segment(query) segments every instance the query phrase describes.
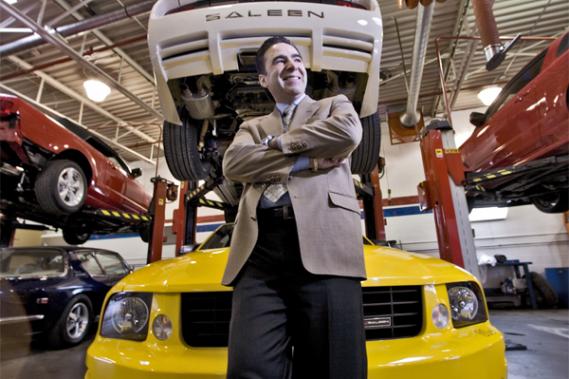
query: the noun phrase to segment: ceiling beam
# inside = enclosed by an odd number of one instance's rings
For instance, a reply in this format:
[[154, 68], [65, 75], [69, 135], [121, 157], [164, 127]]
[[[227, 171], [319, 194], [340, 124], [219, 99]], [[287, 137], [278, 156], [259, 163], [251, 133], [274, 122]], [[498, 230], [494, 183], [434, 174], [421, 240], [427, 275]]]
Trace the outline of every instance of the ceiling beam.
[[82, 55], [77, 52], [65, 42], [38, 24], [33, 20], [11, 5], [0, 0], [0, 9], [4, 9], [9, 14], [30, 28], [48, 42], [55, 46], [67, 55], [74, 59], [77, 63], [101, 77], [114, 88], [150, 114], [161, 120], [163, 117], [160, 112], [151, 107], [134, 94], [129, 91], [112, 77], [100, 68], [92, 63], [84, 59]]
[[[116, 47], [112, 50], [121, 57], [137, 72], [149, 83], [155, 88], [155, 83], [154, 76], [148, 72], [133, 59], [123, 50], [120, 48]], [[115, 43], [107, 37], [99, 29], [95, 29], [90, 31], [100, 40], [107, 45], [112, 45]], [[68, 11], [73, 8], [64, 0], [54, 0], [57, 4], [63, 8]], [[77, 20], [84, 20], [85, 18], [79, 13], [75, 11], [71, 13]]]

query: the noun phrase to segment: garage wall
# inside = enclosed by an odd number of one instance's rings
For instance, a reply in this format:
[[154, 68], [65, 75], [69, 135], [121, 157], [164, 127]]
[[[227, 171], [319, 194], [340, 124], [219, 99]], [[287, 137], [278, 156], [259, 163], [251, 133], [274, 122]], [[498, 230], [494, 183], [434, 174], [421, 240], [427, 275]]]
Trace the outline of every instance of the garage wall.
[[[479, 254], [502, 254], [511, 259], [534, 262], [530, 269], [540, 272], [546, 267], [558, 267], [569, 266], [569, 239], [564, 227], [562, 215], [550, 215], [539, 212], [532, 206], [509, 208], [506, 219], [497, 221], [476, 222], [472, 224], [476, 237], [475, 242]], [[415, 196], [417, 183], [424, 180], [422, 161], [418, 142], [392, 146], [389, 141], [389, 135], [386, 125], [382, 125], [382, 146], [381, 155], [386, 157], [387, 166], [381, 184], [384, 198], [390, 197]], [[387, 223], [386, 227], [387, 239], [399, 241], [404, 249], [434, 255], [438, 255], [434, 221], [432, 213], [419, 214], [417, 205], [407, 205], [400, 207], [386, 207]], [[106, 248], [120, 252], [131, 264], [142, 264], [146, 261], [147, 245], [135, 235], [129, 237], [93, 239], [87, 242], [87, 246]], [[465, 140], [474, 128], [468, 122], [468, 116], [471, 111], [453, 112], [454, 126], [456, 130], [457, 146]], [[155, 176], [155, 167], [146, 163], [131, 164], [142, 169], [143, 175], [139, 180], [152, 192], [151, 178]], [[197, 241], [202, 241], [208, 236], [211, 230], [222, 221], [198, 225]], [[44, 235], [43, 244], [63, 244], [60, 234], [51, 232]], [[159, 176], [177, 182], [168, 171], [164, 158], [159, 161]], [[219, 211], [201, 207], [198, 216], [223, 215]], [[166, 244], [163, 250], [163, 257], [174, 257], [174, 245]], [[171, 219], [173, 209], [177, 208], [177, 202], [167, 204], [166, 219]], [[207, 196], [215, 199], [214, 193]], [[399, 213], [409, 214], [399, 216]]]

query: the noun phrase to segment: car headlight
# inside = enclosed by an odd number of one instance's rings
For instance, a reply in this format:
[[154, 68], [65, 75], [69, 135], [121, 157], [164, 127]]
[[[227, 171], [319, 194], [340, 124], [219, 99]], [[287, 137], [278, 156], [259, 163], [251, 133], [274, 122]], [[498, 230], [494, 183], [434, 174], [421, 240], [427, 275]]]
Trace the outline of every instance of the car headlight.
[[458, 328], [483, 322], [487, 320], [487, 316], [483, 297], [480, 289], [476, 283], [472, 282], [464, 282], [462, 283], [457, 283], [447, 284], [447, 289], [449, 298], [452, 321], [455, 328]]
[[143, 341], [147, 338], [149, 320], [152, 297], [151, 293], [122, 292], [111, 295], [104, 312], [101, 330], [101, 334], [103, 337]]

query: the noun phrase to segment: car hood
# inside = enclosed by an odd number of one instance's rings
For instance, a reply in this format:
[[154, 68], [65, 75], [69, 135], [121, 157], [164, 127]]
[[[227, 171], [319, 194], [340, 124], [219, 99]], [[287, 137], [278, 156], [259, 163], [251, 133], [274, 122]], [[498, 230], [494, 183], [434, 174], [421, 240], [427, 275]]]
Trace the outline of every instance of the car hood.
[[[165, 260], [148, 265], [125, 277], [113, 288], [113, 292], [126, 291], [154, 292], [227, 291], [232, 289], [221, 285], [221, 280], [225, 267], [228, 249], [210, 250], [192, 252], [182, 257]], [[373, 246], [365, 246], [365, 253], [367, 272], [367, 279], [362, 285], [367, 286], [421, 285], [463, 281], [477, 281], [472, 275], [463, 269], [434, 257], [404, 252], [400, 250], [385, 247]]]

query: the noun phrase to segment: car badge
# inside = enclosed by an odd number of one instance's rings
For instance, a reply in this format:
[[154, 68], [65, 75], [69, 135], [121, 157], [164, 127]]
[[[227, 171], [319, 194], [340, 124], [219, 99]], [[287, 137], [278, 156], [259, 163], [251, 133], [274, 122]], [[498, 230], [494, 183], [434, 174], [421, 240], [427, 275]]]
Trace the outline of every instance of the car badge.
[[367, 329], [373, 329], [390, 328], [392, 325], [392, 317], [388, 316], [385, 316], [381, 317], [365, 317], [364, 320], [364, 327]]

